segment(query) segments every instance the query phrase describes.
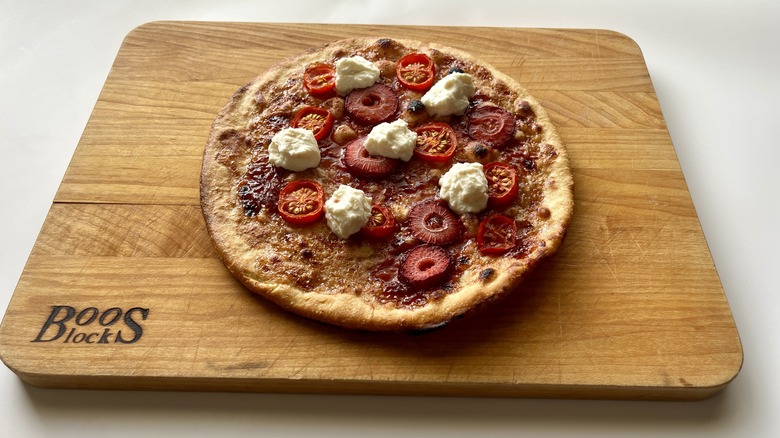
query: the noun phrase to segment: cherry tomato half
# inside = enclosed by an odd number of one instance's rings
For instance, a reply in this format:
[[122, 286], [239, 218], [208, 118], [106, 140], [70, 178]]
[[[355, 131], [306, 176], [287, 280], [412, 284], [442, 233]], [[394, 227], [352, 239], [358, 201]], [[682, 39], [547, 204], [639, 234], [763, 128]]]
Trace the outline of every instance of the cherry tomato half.
[[362, 230], [365, 235], [376, 238], [383, 238], [392, 234], [395, 229], [396, 222], [390, 210], [386, 207], [380, 204], [376, 204], [372, 206], [371, 215], [367, 224], [363, 228]]
[[493, 214], [488, 216], [480, 222], [477, 235], [478, 248], [481, 253], [487, 255], [497, 255], [507, 252], [515, 246], [516, 230], [516, 225], [514, 220], [506, 216], [499, 214]]
[[401, 58], [398, 63], [396, 69], [396, 75], [401, 83], [407, 88], [414, 91], [424, 91], [431, 87], [434, 81], [435, 69], [433, 62], [429, 57], [421, 53], [412, 53]]
[[324, 192], [322, 187], [318, 182], [310, 180], [297, 180], [289, 183], [281, 190], [278, 203], [278, 210], [283, 219], [288, 222], [295, 225], [308, 225], [317, 221], [324, 213]]
[[318, 95], [326, 94], [334, 90], [335, 86], [335, 68], [325, 64], [316, 64], [308, 67], [304, 72], [303, 81], [304, 88], [311, 94]]
[[416, 129], [417, 137], [417, 142], [414, 151], [415, 154], [422, 159], [429, 162], [445, 162], [454, 156], [457, 145], [457, 138], [452, 128], [447, 123], [429, 123]]
[[291, 127], [307, 129], [313, 132], [315, 139], [319, 141], [327, 137], [329, 134], [333, 125], [334, 119], [330, 111], [320, 108], [309, 106], [300, 109], [291, 122]]
[[518, 192], [518, 175], [516, 169], [508, 164], [497, 162], [492, 162], [485, 165], [483, 170], [488, 183], [488, 207], [495, 209], [500, 209], [505, 207], [511, 203], [517, 196]]

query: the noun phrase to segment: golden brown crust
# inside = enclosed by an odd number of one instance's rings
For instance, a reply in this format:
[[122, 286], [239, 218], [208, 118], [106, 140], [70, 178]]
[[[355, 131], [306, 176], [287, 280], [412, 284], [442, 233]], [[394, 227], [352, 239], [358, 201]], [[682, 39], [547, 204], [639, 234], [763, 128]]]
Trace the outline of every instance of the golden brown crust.
[[[208, 228], [218, 254], [230, 271], [251, 290], [300, 315], [344, 327], [369, 330], [418, 330], [436, 327], [498, 298], [515, 288], [540, 259], [556, 251], [564, 237], [573, 210], [572, 179], [565, 147], [541, 105], [512, 79], [470, 55], [447, 47], [413, 41], [363, 38], [335, 42], [280, 63], [237, 91], [215, 120], [206, 146], [201, 176], [201, 204]], [[533, 168], [525, 180], [533, 199], [510, 207], [506, 212], [528, 226], [524, 231], [528, 236], [528, 247], [512, 256], [486, 256], [477, 251], [473, 236], [455, 250], [465, 261], [459, 264], [458, 273], [446, 287], [415, 302], [402, 304], [382, 296], [382, 285], [370, 273], [387, 255], [370, 241], [350, 238], [345, 241], [334, 236], [323, 223], [303, 228], [291, 227], [265, 208], [248, 218], [239, 200], [238, 188], [248, 168], [273, 131], [268, 125], [275, 114], [285, 121], [308, 99], [274, 99], [280, 91], [301, 89], [300, 78], [305, 67], [316, 62], [333, 63], [337, 58], [358, 53], [375, 62], [387, 77], [395, 70], [385, 62], [410, 51], [423, 51], [442, 65], [463, 66], [474, 77], [479, 93], [485, 95], [495, 104], [513, 112], [527, 112], [538, 126], [518, 128], [519, 141], [533, 158]], [[397, 217], [403, 219], [417, 198], [411, 194], [409, 200], [400, 199], [393, 208]], [[321, 179], [330, 177], [318, 169], [285, 176], [286, 179], [306, 178]], [[338, 99], [326, 102], [316, 101], [316, 105], [329, 107], [339, 120], [343, 112]], [[412, 113], [404, 110], [400, 115], [414, 126], [417, 121]], [[438, 172], [432, 172], [434, 191]], [[326, 188], [326, 198], [336, 188]], [[475, 218], [463, 218], [467, 224]]]

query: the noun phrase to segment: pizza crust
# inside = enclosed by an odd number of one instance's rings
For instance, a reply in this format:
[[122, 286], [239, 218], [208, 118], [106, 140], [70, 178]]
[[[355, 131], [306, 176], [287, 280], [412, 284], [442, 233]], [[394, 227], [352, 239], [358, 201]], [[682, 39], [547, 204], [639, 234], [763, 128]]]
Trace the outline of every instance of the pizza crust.
[[[573, 182], [566, 150], [544, 109], [527, 91], [509, 77], [467, 53], [440, 45], [394, 39], [395, 44], [431, 55], [451, 57], [486, 71], [490, 81], [477, 80], [477, 88], [488, 93], [501, 87], [508, 88], [513, 101], [501, 101], [499, 96], [491, 96], [501, 106], [509, 106], [518, 101], [527, 102], [542, 130], [542, 142], [554, 155], [545, 167], [539, 211], [547, 210], [550, 216], [534, 229], [536, 246], [523, 258], [483, 256], [471, 248], [474, 258], [471, 266], [465, 268], [448, 291], [420, 306], [401, 306], [391, 303], [383, 304], [371, 297], [367, 287], [345, 286], [360, 283], [344, 273], [341, 290], [320, 290], [308, 286], [301, 278], [329, 275], [323, 265], [341, 264], [336, 271], [353, 270], [352, 275], [365, 278], [363, 253], [371, 253], [370, 242], [357, 243], [339, 240], [321, 224], [308, 228], [289, 230], [287, 244], [273, 245], [250, 235], [277, 227], [279, 222], [262, 214], [248, 221], [238, 200], [238, 184], [251, 160], [254, 148], [250, 126], [259, 106], [264, 104], [259, 97], [302, 72], [306, 65], [369, 50], [382, 51], [381, 39], [362, 38], [335, 42], [280, 63], [237, 91], [215, 119], [205, 150], [201, 175], [201, 205], [206, 223], [217, 253], [230, 272], [248, 288], [290, 311], [308, 318], [352, 329], [387, 331], [425, 330], [441, 326], [455, 318], [471, 312], [510, 293], [541, 259], [555, 252], [564, 238], [573, 210]], [[308, 259], [294, 256], [295, 248], [304, 241], [314, 256]], [[301, 272], [293, 281], [287, 272], [273, 269], [278, 265]], [[321, 259], [320, 254], [336, 254], [327, 259]], [[284, 253], [290, 253], [290, 261], [286, 261]]]

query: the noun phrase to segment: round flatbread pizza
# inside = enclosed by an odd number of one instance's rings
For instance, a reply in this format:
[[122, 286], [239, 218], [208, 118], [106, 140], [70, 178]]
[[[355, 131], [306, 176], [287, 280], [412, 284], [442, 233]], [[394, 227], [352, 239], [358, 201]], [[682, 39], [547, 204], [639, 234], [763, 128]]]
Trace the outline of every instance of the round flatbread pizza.
[[413, 331], [437, 328], [512, 292], [540, 260], [556, 251], [564, 238], [573, 210], [572, 177], [566, 150], [544, 109], [519, 83], [468, 53], [436, 44], [386, 38], [361, 38], [333, 42], [280, 62], [237, 91], [215, 119], [204, 153], [201, 177], [201, 207], [217, 253], [232, 274], [249, 289], [288, 310], [308, 318], [348, 328], [377, 331]]

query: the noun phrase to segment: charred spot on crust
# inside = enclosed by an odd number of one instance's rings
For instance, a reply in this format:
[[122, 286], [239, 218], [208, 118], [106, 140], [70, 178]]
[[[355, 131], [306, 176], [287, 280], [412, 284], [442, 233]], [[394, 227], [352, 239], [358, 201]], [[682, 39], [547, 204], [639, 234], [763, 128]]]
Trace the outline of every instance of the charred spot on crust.
[[314, 255], [314, 254], [312, 250], [308, 248], [305, 248], [301, 250], [301, 256], [308, 259], [313, 257]]
[[465, 62], [448, 55], [442, 54], [442, 58], [443, 64], [448, 66], [447, 70], [447, 74], [456, 73], [466, 73], [469, 68], [468, 64]]
[[479, 278], [484, 281], [487, 281], [492, 278], [495, 271], [493, 268], [487, 268], [483, 270], [479, 273]]
[[428, 334], [437, 331], [447, 325], [449, 321], [444, 321], [444, 322], [434, 325], [419, 329], [413, 330], [408, 332], [409, 335], [414, 336], [418, 336]]
[[409, 103], [408, 107], [408, 110], [413, 113], [417, 113], [422, 112], [425, 108], [425, 106], [422, 101], [418, 100], [413, 100]]
[[393, 47], [395, 42], [392, 39], [388, 38], [382, 38], [378, 40], [377, 39], [376, 43], [380, 48], [384, 49], [388, 49]]
[[232, 99], [239, 99], [248, 89], [251, 84], [250, 85], [249, 83], [244, 85], [240, 88], [232, 95]]
[[244, 211], [244, 214], [248, 217], [254, 217], [256, 216], [258, 212], [258, 207], [254, 204], [250, 204], [252, 203], [242, 201], [241, 204]]
[[528, 101], [525, 100], [521, 100], [523, 101], [518, 102], [516, 107], [518, 112], [522, 114], [527, 116], [532, 114], [532, 109]]
[[489, 152], [489, 149], [484, 145], [480, 143], [476, 143], [473, 147], [474, 154], [477, 158], [481, 159], [486, 157]]

